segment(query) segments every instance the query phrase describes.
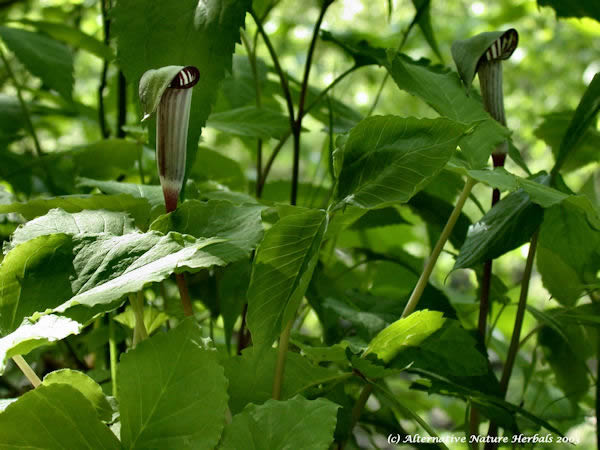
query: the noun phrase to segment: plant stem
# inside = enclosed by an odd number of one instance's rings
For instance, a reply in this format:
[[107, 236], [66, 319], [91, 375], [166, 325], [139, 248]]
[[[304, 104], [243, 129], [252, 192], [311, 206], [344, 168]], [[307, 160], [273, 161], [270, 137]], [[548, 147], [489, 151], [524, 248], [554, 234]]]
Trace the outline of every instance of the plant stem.
[[21, 355], [16, 355], [12, 357], [12, 358], [15, 363], [19, 368], [25, 376], [35, 388], [39, 386], [42, 382], [40, 379], [30, 366]]
[[109, 346], [110, 368], [112, 388], [112, 393], [113, 397], [117, 398], [117, 370], [118, 354], [115, 332], [114, 314], [111, 314], [109, 318]]
[[476, 181], [469, 177], [467, 180], [454, 208], [438, 240], [412, 293], [402, 314], [402, 318], [406, 317], [412, 313], [417, 305], [421, 297], [438, 258], [454, 227], [465, 203]]
[[278, 400], [281, 398], [281, 393], [283, 384], [285, 364], [288, 346], [289, 346], [289, 341], [294, 320], [290, 320], [283, 331], [280, 336], [278, 350], [278, 355], [276, 365], [275, 377], [274, 378], [272, 395], [273, 399]]
[[126, 123], [127, 113], [127, 85], [125, 77], [122, 71], [119, 71], [118, 76], [118, 106], [117, 125], [117, 129], [116, 134], [118, 138], [124, 138], [127, 133], [123, 129]]
[[175, 274], [176, 280], [180, 294], [181, 299], [184, 312], [185, 316], [193, 316], [193, 308], [187, 284], [184, 273]]
[[[531, 240], [522, 280], [519, 300], [515, 318], [515, 322], [507, 356], [500, 382], [500, 386], [504, 397], [507, 392], [510, 379], [516, 358], [517, 352], [519, 348], [520, 336], [527, 302], [530, 279], [532, 273], [539, 231], [539, 229], [533, 233]], [[495, 437], [498, 432], [498, 425], [493, 421], [489, 425], [488, 436]], [[497, 448], [497, 445], [492, 443], [486, 443], [484, 449], [489, 450]]]
[[322, 5], [319, 15], [314, 27], [311, 41], [309, 46], [300, 93], [298, 108], [297, 119], [292, 127], [293, 133], [293, 146], [294, 150], [293, 155], [291, 198], [290, 203], [296, 206], [299, 180], [299, 172], [301, 144], [302, 122], [304, 111], [310, 73], [314, 52], [318, 38], [319, 32], [323, 19], [331, 1], [325, 0]]
[[351, 424], [350, 429], [353, 430], [359, 420], [363, 410], [374, 388], [374, 384], [368, 383], [363, 386], [363, 387], [355, 404], [352, 410], [351, 419]]
[[144, 314], [143, 307], [144, 303], [143, 294], [140, 290], [137, 294], [130, 294], [129, 299], [134, 313], [135, 321], [134, 335], [133, 346], [135, 347], [139, 341], [147, 339], [148, 337], [144, 322]]
[[287, 78], [281, 66], [276, 52], [271, 42], [262, 25], [260, 18], [256, 15], [255, 11], [251, 8], [250, 13], [257, 27], [259, 33], [260, 33], [272, 59], [275, 69], [280, 79], [280, 82], [287, 106], [291, 129], [294, 127], [294, 118], [295, 116], [293, 102]]
[[[105, 59], [103, 63], [100, 79], [100, 83], [98, 87], [98, 117], [101, 134], [103, 138], [109, 137], [110, 132], [107, 126], [105, 114], [104, 93], [107, 83], [107, 75], [109, 62]], [[109, 46], [110, 36], [110, 20], [108, 17], [107, 8], [107, 0], [100, 0], [101, 11], [101, 15], [103, 23], [104, 33], [104, 37], [103, 41], [105, 45]]]

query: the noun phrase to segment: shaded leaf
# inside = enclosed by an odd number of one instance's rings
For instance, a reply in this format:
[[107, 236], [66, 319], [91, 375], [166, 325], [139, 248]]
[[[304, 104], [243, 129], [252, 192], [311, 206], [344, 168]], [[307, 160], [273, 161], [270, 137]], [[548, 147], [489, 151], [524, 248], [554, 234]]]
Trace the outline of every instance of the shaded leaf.
[[579, 18], [584, 17], [589, 17], [600, 21], [600, 5], [594, 0], [579, 0], [576, 2], [566, 2], [559, 0], [538, 0], [537, 2], [539, 6], [551, 6], [556, 12], [557, 17], [562, 18], [575, 17]]
[[426, 119], [402, 118], [394, 116], [379, 116], [366, 119], [352, 129], [344, 147], [343, 164], [339, 178], [337, 201], [341, 204], [349, 204], [366, 208], [371, 208], [406, 202], [417, 192], [424, 187], [429, 180], [441, 170], [454, 152], [460, 138], [465, 130], [465, 125], [445, 119]]
[[[119, 441], [106, 425], [101, 422], [92, 405], [83, 394], [73, 387], [65, 384], [50, 384], [41, 386], [25, 394], [17, 401], [8, 406], [0, 415], [0, 434], [2, 438], [0, 449], [29, 448], [34, 448], [54, 450], [85, 448], [102, 449], [121, 449]], [[44, 424], [39, 426], [33, 424]]]
[[6, 45], [32, 74], [41, 78], [44, 83], [58, 92], [64, 97], [70, 100], [72, 96], [72, 90], [74, 81], [73, 74], [73, 57], [69, 49], [61, 43], [42, 34], [15, 28], [0, 26], [0, 36]]
[[119, 368], [118, 387], [121, 421], [121, 441], [126, 448], [215, 448], [225, 422], [225, 413], [227, 405], [227, 383], [222, 367], [218, 365], [216, 352], [203, 348], [200, 328], [189, 318], [167, 334], [160, 334], [142, 342], [122, 356]]
[[307, 288], [317, 261], [320, 247], [327, 225], [327, 215], [324, 211], [289, 207], [288, 214], [267, 230], [255, 256], [248, 293], [248, 324], [255, 348], [262, 349], [270, 347], [273, 341], [293, 318]]
[[111, 420], [113, 414], [113, 410], [102, 390], [101, 386], [95, 382], [92, 378], [82, 372], [69, 369], [60, 369], [47, 374], [44, 378], [43, 385], [60, 384], [66, 384], [74, 388], [83, 394], [86, 399], [94, 406], [100, 420], [107, 422]]
[[266, 139], [272, 138], [279, 139], [290, 129], [289, 119], [284, 115], [276, 111], [263, 108], [258, 108], [254, 106], [248, 106], [211, 114], [208, 119], [206, 126], [227, 133], [238, 136]]
[[302, 397], [298, 396], [286, 401], [280, 401], [270, 400], [261, 406], [250, 405], [241, 413], [233, 417], [233, 421], [225, 429], [221, 448], [225, 450], [237, 450], [243, 448], [249, 450], [282, 450], [292, 448], [300, 450], [327, 450], [333, 442], [333, 436], [337, 419], [337, 410], [339, 406], [326, 399], [308, 400]]
[[[431, 0], [412, 0], [414, 6], [417, 11], [415, 18], [418, 18], [417, 22], [428, 44], [440, 61], [444, 61], [436, 39], [434, 33], [431, 21]], [[389, 5], [393, 2], [390, 0]], [[390, 7], [390, 14], [391, 12], [391, 5]]]

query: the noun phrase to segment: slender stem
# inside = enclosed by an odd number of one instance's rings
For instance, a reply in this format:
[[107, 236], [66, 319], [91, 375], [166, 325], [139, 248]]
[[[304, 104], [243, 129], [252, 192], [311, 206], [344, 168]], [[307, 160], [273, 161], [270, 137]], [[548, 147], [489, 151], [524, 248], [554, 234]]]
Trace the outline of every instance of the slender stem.
[[272, 395], [273, 399], [278, 400], [281, 398], [281, 393], [283, 384], [285, 364], [288, 346], [293, 323], [295, 321], [290, 320], [281, 334], [279, 341], [278, 352], [275, 375], [273, 385], [273, 390]]
[[299, 172], [301, 144], [302, 122], [304, 111], [306, 98], [308, 90], [308, 85], [314, 52], [318, 38], [319, 32], [323, 19], [331, 1], [325, 0], [322, 5], [317, 21], [314, 26], [312, 38], [309, 47], [305, 64], [304, 74], [301, 86], [299, 101], [297, 118], [292, 128], [293, 132], [293, 156], [292, 177], [291, 196], [290, 203], [296, 206], [299, 181]]
[[35, 388], [39, 386], [42, 382], [40, 379], [30, 366], [21, 355], [16, 355], [12, 357], [12, 358], [15, 363], [34, 387]]
[[374, 384], [368, 383], [363, 386], [363, 387], [355, 404], [352, 410], [351, 418], [351, 422], [350, 429], [353, 430], [359, 420], [363, 410], [374, 388]]
[[[422, 15], [427, 9], [429, 5], [430, 1], [425, 1], [421, 6], [416, 12], [414, 17], [408, 27], [404, 30], [403, 35], [401, 41], [398, 46], [396, 52], [399, 53], [405, 45], [411, 31], [414, 27], [419, 21]], [[371, 116], [375, 109], [378, 103], [385, 85], [390, 76], [388, 71], [386, 72], [378, 89], [375, 99], [368, 112], [367, 117]]]
[[148, 335], [145, 327], [143, 305], [144, 301], [143, 294], [140, 290], [137, 294], [130, 294], [129, 299], [134, 313], [135, 321], [134, 336], [133, 345], [136, 346], [139, 341], [147, 339]]
[[[520, 294], [513, 331], [506, 361], [500, 381], [500, 386], [504, 395], [506, 395], [510, 379], [519, 347], [520, 337], [527, 301], [529, 286], [535, 255], [539, 229], [534, 232], [531, 239], [529, 250], [523, 275]], [[488, 431], [488, 436], [493, 437], [497, 436], [498, 430], [497, 422], [491, 421]], [[490, 450], [497, 448], [497, 444], [487, 442], [483, 449]]]
[[175, 274], [176, 280], [180, 294], [181, 299], [184, 312], [185, 316], [193, 316], [193, 308], [184, 272], [179, 274]]
[[354, 65], [349, 68], [341, 74], [336, 77], [329, 85], [324, 88], [312, 102], [307, 105], [303, 112], [302, 117], [305, 117], [307, 113], [323, 100], [328, 93], [332, 89], [347, 76], [359, 68], [361, 66]]
[[[100, 129], [103, 138], [109, 137], [110, 133], [106, 121], [104, 99], [104, 93], [107, 83], [107, 75], [109, 62], [105, 59], [103, 63], [100, 79], [100, 83], [98, 87], [98, 117]], [[110, 39], [110, 20], [107, 11], [108, 9], [107, 0], [101, 0], [100, 2], [104, 33], [104, 44], [108, 46]]]
[[287, 78], [281, 66], [276, 52], [269, 38], [264, 29], [260, 20], [253, 9], [251, 9], [250, 13], [256, 24], [259, 33], [260, 33], [272, 59], [275, 69], [280, 79], [281, 86], [286, 102], [291, 127], [293, 128], [294, 124], [294, 118], [295, 116], [293, 102]]
[[239, 331], [238, 336], [237, 351], [237, 355], [242, 355], [242, 350], [248, 346], [248, 338], [246, 329], [247, 317], [248, 304], [246, 302], [243, 307], [242, 314], [242, 320]]
[[124, 138], [126, 134], [125, 130], [122, 128], [126, 125], [127, 111], [127, 85], [125, 77], [122, 71], [119, 71], [118, 78], [118, 107], [117, 124], [117, 128], [116, 135], [120, 138]]
[[469, 177], [447, 222], [438, 240], [412, 293], [402, 314], [403, 319], [413, 312], [419, 301], [427, 284], [436, 262], [456, 223], [464, 205], [476, 181]]
[[112, 393], [113, 397], [117, 397], [117, 372], [118, 352], [115, 332], [116, 334], [114, 316], [112, 313], [109, 319], [109, 346], [110, 368], [112, 388]]

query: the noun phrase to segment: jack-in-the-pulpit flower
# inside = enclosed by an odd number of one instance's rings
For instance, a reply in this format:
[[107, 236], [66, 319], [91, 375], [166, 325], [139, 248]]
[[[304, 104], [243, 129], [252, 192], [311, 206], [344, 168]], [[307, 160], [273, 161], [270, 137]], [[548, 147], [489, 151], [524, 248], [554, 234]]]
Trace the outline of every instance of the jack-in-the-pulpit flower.
[[[490, 32], [482, 33], [464, 41], [457, 41], [452, 46], [452, 53], [463, 81], [469, 88], [476, 72], [479, 78], [483, 103], [486, 110], [495, 120], [506, 126], [503, 91], [502, 61], [510, 58], [518, 45], [518, 33], [514, 28], [503, 32]], [[503, 165], [508, 149], [508, 143], [506, 140], [496, 148], [492, 155], [495, 166]]]
[[188, 129], [193, 87], [199, 80], [200, 75], [197, 67], [168, 66], [160, 69], [147, 71], [141, 78], [139, 91], [142, 104], [144, 108], [144, 121], [156, 110], [156, 155], [158, 170], [167, 212], [175, 210], [182, 187], [185, 174]]

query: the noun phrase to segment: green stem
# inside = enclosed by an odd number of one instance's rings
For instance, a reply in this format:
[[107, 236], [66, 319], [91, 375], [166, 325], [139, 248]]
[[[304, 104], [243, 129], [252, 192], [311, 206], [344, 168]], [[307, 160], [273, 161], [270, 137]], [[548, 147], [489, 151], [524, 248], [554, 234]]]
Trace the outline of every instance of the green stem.
[[117, 398], [117, 371], [118, 353], [115, 332], [116, 332], [115, 327], [114, 315], [112, 313], [109, 319], [109, 348], [110, 364], [110, 368], [112, 387], [112, 393], [113, 397]]
[[35, 388], [39, 386], [42, 382], [40, 379], [30, 366], [21, 355], [16, 355], [12, 357], [12, 358], [15, 363], [19, 368], [25, 376]]
[[133, 346], [135, 347], [139, 341], [147, 339], [148, 337], [144, 322], [144, 309], [143, 311], [144, 303], [143, 294], [140, 290], [137, 294], [130, 294], [129, 299], [134, 313], [135, 321], [134, 335]]
[[416, 307], [430, 278], [431, 274], [439, 256], [453, 229], [459, 217], [465, 203], [476, 181], [469, 177], [466, 182], [464, 187], [452, 212], [438, 240], [412, 293], [402, 314], [402, 318], [406, 317], [412, 313]]
[[122, 128], [126, 125], [127, 111], [127, 84], [126, 79], [122, 71], [119, 71], [118, 76], [118, 102], [117, 106], [118, 111], [117, 118], [117, 127], [116, 134], [118, 138], [124, 138], [126, 134], [125, 130]]
[[276, 365], [276, 369], [274, 378], [272, 395], [273, 399], [280, 400], [283, 383], [286, 358], [292, 327], [294, 321], [290, 320], [283, 331], [280, 336], [278, 350], [278, 355]]
[[[510, 379], [519, 347], [521, 331], [527, 302], [529, 286], [531, 277], [537, 244], [539, 229], [537, 229], [532, 236], [522, 280], [519, 300], [515, 318], [515, 322], [507, 356], [500, 382], [500, 386], [504, 397], [507, 392]], [[496, 437], [498, 433], [498, 426], [496, 422], [491, 421], [488, 431], [488, 437]], [[497, 448], [497, 444], [491, 443], [488, 443], [483, 447], [487, 450], [492, 450]]]
[[[104, 93], [107, 83], [108, 66], [109, 62], [105, 58], [100, 77], [100, 83], [98, 87], [98, 117], [101, 134], [103, 138], [108, 138], [110, 134], [106, 121], [104, 98]], [[104, 44], [108, 46], [110, 41], [110, 20], [108, 17], [108, 13], [109, 5], [107, 5], [107, 0], [100, 0], [101, 14], [104, 32], [104, 38], [103, 40]]]

